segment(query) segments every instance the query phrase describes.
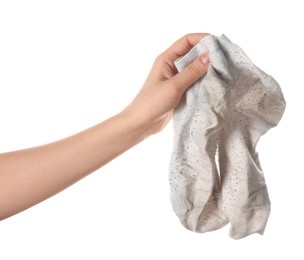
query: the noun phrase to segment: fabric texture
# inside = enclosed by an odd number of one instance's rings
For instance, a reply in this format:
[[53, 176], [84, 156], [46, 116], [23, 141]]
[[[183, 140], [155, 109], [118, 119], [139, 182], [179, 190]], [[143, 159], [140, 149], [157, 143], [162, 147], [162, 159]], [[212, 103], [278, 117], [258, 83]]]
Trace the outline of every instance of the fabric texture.
[[263, 234], [270, 212], [270, 201], [262, 169], [255, 149], [259, 138], [271, 128], [277, 125], [283, 114], [285, 107], [285, 101], [279, 85], [273, 78], [254, 65], [241, 48], [234, 44], [224, 35], [217, 37], [210, 35], [204, 38], [184, 56], [178, 59], [175, 64], [179, 72], [204, 52], [209, 51], [211, 63], [205, 76], [198, 81], [187, 91], [185, 96], [175, 111], [173, 118], [174, 132], [174, 145], [170, 163], [170, 179], [171, 201], [174, 210], [183, 226], [192, 231], [199, 232], [205, 232], [218, 229], [230, 222], [230, 236], [235, 239], [239, 239], [254, 233]]

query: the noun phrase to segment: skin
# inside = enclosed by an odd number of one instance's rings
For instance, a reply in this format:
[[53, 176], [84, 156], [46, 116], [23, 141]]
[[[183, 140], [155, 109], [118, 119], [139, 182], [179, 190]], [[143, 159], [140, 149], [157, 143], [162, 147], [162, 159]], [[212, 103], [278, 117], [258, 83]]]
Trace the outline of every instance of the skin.
[[208, 52], [202, 55], [181, 72], [177, 73], [173, 61], [185, 54], [207, 34], [198, 33], [184, 36], [156, 58], [151, 70], [141, 90], [132, 102], [120, 113], [90, 128], [79, 133], [61, 140], [48, 144], [23, 150], [0, 154], [0, 219], [2, 220], [20, 212], [58, 193], [101, 167], [141, 141], [162, 130], [171, 119], [174, 109], [180, 101], [184, 93], [190, 86], [207, 72], [209, 61]]

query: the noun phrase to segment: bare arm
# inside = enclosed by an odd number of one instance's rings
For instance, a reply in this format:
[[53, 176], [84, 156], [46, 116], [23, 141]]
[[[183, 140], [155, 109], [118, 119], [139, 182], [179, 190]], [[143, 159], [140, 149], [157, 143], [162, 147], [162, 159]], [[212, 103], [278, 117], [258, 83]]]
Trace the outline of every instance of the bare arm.
[[174, 66], [173, 61], [180, 56], [188, 52], [192, 46], [198, 42], [206, 34], [191, 34], [182, 38], [157, 58], [147, 79], [138, 95], [125, 110], [109, 119], [78, 134], [56, 142], [41, 146], [8, 153], [0, 154], [0, 219], [4, 219], [24, 210], [40, 202], [61, 191], [107, 163], [125, 151], [151, 135], [161, 130], [171, 118], [173, 110], [180, 100], [184, 92], [189, 86], [206, 73], [209, 61], [207, 54], [203, 55], [182, 72], [177, 73]]

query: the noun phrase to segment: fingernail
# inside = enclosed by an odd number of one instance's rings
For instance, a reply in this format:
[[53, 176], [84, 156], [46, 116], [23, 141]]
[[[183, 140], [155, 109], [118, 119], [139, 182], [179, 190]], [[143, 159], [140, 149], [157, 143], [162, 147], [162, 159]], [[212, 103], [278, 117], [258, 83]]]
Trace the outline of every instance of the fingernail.
[[201, 57], [201, 61], [205, 64], [209, 64], [210, 63], [210, 59], [208, 53], [205, 54]]

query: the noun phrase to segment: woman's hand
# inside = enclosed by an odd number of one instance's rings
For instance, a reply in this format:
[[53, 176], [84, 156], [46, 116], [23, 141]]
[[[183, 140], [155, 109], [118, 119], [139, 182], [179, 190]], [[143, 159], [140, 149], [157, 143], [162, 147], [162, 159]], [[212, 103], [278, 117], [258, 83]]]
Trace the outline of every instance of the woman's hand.
[[122, 112], [97, 125], [70, 137], [45, 145], [8, 153], [0, 154], [0, 220], [4, 219], [28, 208], [50, 197], [71, 185], [112, 160], [141, 141], [146, 137], [161, 130], [171, 117], [173, 110], [179, 102], [185, 90], [193, 83], [206, 73], [209, 60], [206, 54], [196, 60], [181, 72], [177, 73], [173, 62], [179, 57], [187, 53], [205, 34], [189, 34], [178, 41], [156, 59], [155, 63], [141, 91], [131, 104]]
[[146, 132], [147, 136], [158, 132], [163, 129], [171, 118], [174, 109], [178, 104], [185, 91], [196, 81], [206, 73], [208, 68], [209, 61], [208, 53], [204, 53], [201, 57], [198, 58], [182, 71], [178, 73], [173, 62], [179, 57], [184, 55], [196, 44], [204, 37], [209, 34], [195, 33], [197, 34], [188, 34], [180, 39], [164, 52], [157, 57], [151, 70], [141, 90], [134, 100], [122, 113], [132, 117]]

